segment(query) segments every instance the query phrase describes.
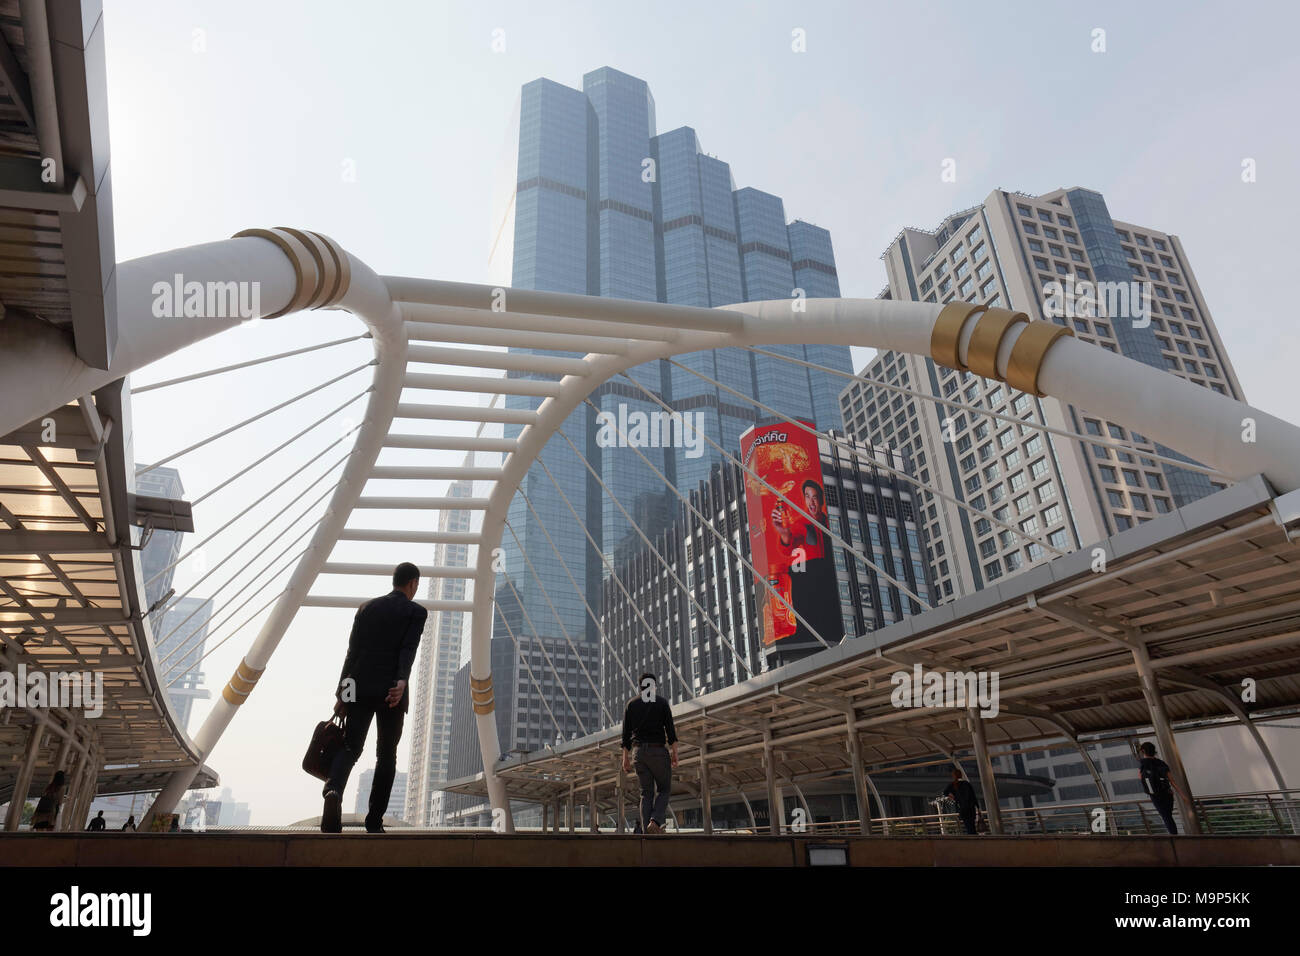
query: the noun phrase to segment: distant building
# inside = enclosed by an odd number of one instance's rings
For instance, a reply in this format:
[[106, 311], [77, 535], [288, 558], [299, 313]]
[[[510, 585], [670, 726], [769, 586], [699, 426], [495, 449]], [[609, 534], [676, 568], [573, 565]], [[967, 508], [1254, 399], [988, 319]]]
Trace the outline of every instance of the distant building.
[[[655, 105], [647, 82], [607, 66], [584, 74], [580, 90], [540, 77], [521, 88], [516, 166], [510, 185], [513, 198], [494, 262], [510, 263], [498, 276], [513, 287], [705, 307], [741, 302], [839, 296], [839, 285], [829, 231], [788, 217], [781, 197], [751, 187], [737, 188], [729, 164], [703, 151], [694, 128], [657, 131]], [[643, 546], [615, 498], [650, 538], [665, 530], [678, 506], [656, 470], [677, 487], [696, 487], [722, 459], [702, 437], [643, 449], [644, 456], [600, 444], [598, 413], [583, 405], [572, 411], [561, 430], [592, 466], [593, 475], [558, 435], [529, 470], [508, 510], [509, 529], [502, 541], [504, 572], [498, 577], [493, 638], [525, 642], [565, 658], [563, 689], [549, 715], [535, 704], [524, 705], [501, 738], [529, 751], [555, 739], [593, 731], [609, 721], [581, 665], [598, 654], [600, 636], [578, 593], [595, 597], [608, 574], [603, 558], [618, 564]], [[728, 392], [729, 388], [824, 429], [842, 426], [837, 398], [843, 382], [832, 375], [740, 349], [718, 349], [681, 356], [678, 367], [661, 360], [639, 365], [595, 390], [590, 399], [602, 416], [657, 414], [661, 400], [715, 442], [730, 448], [764, 413]], [[784, 344], [767, 351], [852, 372], [848, 347]], [[507, 394], [508, 409], [535, 409], [541, 399]], [[532, 668], [539, 684], [554, 680], [541, 653]], [[536, 697], [521, 666], [521, 700]], [[570, 501], [560, 497], [544, 469], [549, 470]], [[506, 424], [504, 437], [515, 438], [521, 426]], [[549, 377], [541, 374], [510, 372], [509, 377]]]
[[213, 608], [212, 600], [186, 597], [177, 601], [169, 607], [163, 619], [163, 634], [155, 634], [157, 658], [162, 665], [170, 703], [177, 716], [180, 727], [187, 733], [195, 699], [209, 699], [210, 693], [203, 685], [204, 674], [200, 667]]
[[[398, 771], [395, 776], [388, 805], [384, 815], [395, 820], [405, 820], [405, 798], [407, 790], [407, 773]], [[363, 772], [358, 780], [355, 808], [355, 813], [362, 816], [368, 814], [370, 797], [375, 770], [371, 768]]]
[[[1141, 455], [1179, 456], [1126, 427], [1052, 397], [1039, 398], [976, 375], [938, 366], [929, 357], [880, 352], [840, 396], [845, 427], [857, 439], [896, 447], [915, 461], [921, 481], [945, 495], [922, 491], [923, 523], [932, 546], [931, 569], [944, 601], [969, 594], [1053, 556], [1038, 540], [1067, 552], [1132, 527], [1225, 487], [1201, 473]], [[906, 227], [883, 254], [890, 282], [881, 298], [941, 304], [963, 302], [1024, 312], [1031, 321], [1055, 322], [1086, 342], [1240, 401], [1245, 398], [1179, 238], [1161, 231], [1112, 219], [1101, 193], [1076, 187], [1034, 196], [995, 189], [981, 204], [946, 217], [933, 232]], [[1002, 529], [960, 507], [960, 501], [1022, 531]], [[1037, 430], [1040, 423], [1097, 440], [1071, 440]], [[931, 399], [959, 401], [976, 410], [966, 411], [941, 405]], [[1021, 425], [990, 417], [988, 411], [1026, 422]], [[1109, 445], [1114, 441], [1129, 443], [1134, 452]]]
[[[140, 558], [147, 608], [154, 608], [171, 588], [175, 570], [172, 566], [180, 555], [184, 533], [165, 529], [154, 529], [149, 532], [140, 554]], [[184, 487], [177, 469], [165, 465], [149, 470], [135, 479], [138, 494], [178, 500], [184, 497]], [[150, 617], [150, 625], [156, 639], [161, 635], [163, 613], [155, 611]], [[136, 469], [147, 467], [136, 463]]]

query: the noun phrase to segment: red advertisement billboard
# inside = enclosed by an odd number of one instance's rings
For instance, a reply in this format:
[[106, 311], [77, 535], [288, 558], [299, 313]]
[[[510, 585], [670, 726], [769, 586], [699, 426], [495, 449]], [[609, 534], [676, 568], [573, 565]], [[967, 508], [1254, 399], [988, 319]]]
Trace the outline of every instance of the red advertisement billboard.
[[745, 471], [745, 493], [753, 566], [770, 586], [758, 582], [757, 605], [762, 608], [763, 644], [767, 646], [791, 637], [817, 644], [813, 629], [828, 643], [837, 644], [844, 634], [831, 540], [827, 535], [829, 523], [817, 436], [789, 423], [753, 427], [740, 436], [741, 458]]

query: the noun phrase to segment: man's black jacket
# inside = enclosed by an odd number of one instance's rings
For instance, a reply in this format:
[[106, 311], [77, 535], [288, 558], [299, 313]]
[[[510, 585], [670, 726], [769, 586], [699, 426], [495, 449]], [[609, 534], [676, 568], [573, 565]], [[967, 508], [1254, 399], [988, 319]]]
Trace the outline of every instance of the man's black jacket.
[[[384, 596], [370, 601], [359, 609], [354, 619], [347, 653], [340, 677], [340, 694], [344, 679], [351, 677], [356, 683], [356, 699], [382, 697], [400, 680], [408, 680], [420, 641], [427, 614], [426, 609], [397, 589]], [[401, 703], [402, 713], [407, 712], [410, 694], [405, 693]]]

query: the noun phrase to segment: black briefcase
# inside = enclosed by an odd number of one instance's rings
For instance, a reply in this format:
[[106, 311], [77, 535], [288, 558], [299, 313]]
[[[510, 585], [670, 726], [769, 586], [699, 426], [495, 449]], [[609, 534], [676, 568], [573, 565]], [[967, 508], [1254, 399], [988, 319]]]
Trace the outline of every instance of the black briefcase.
[[323, 781], [328, 780], [335, 755], [345, 747], [344, 725], [343, 718], [336, 715], [331, 720], [318, 723], [302, 763], [302, 768], [311, 775]]

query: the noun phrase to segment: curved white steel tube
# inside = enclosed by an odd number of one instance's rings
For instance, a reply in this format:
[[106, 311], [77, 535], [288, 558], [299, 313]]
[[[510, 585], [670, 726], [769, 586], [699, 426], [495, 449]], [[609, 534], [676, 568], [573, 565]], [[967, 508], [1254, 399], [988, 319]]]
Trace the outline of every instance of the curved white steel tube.
[[[513, 830], [503, 782], [494, 770], [501, 750], [490, 696], [490, 643], [495, 574], [491, 554], [500, 544], [509, 503], [532, 464], [572, 411], [599, 385], [637, 364], [684, 353], [728, 346], [817, 343], [864, 346], [928, 356], [943, 306], [882, 300], [812, 300], [751, 303], [708, 309], [380, 276], [321, 237], [277, 229], [278, 237], [251, 236], [202, 245], [123, 263], [118, 270], [122, 336], [112, 370], [89, 369], [74, 356], [63, 333], [15, 316], [0, 324], [0, 350], [7, 379], [0, 435], [163, 356], [234, 325], [240, 320], [154, 318], [152, 284], [182, 273], [187, 281], [259, 281], [266, 313], [276, 314], [308, 307], [338, 306], [356, 314], [372, 332], [377, 363], [364, 423], [338, 487], [308, 551], [195, 742], [206, 756], [263, 669], [332, 550], [374, 466], [398, 406], [406, 375], [408, 333], [434, 341], [574, 349], [580, 345], [594, 349], [554, 389], [525, 427], [495, 478], [478, 541], [471, 629], [471, 674], [488, 703], [476, 709], [476, 723], [491, 806], [505, 811], [506, 830]], [[1300, 488], [1300, 428], [1235, 400], [1066, 336], [1043, 347], [1035, 363], [1037, 389], [1135, 429], [1236, 479], [1261, 473], [1281, 492]], [[1015, 345], [1030, 325], [1011, 326], [993, 347], [997, 376], [1005, 380]], [[169, 810], [194, 775], [176, 774], [150, 813]], [[977, 320], [958, 325], [956, 355], [965, 364]], [[538, 357], [537, 370], [560, 370], [554, 360]], [[1246, 440], [1248, 419], [1258, 440]], [[483, 393], [491, 393], [493, 379], [484, 379]], [[436, 408], [425, 417], [449, 417]], [[625, 328], [627, 340], [610, 335]]]
[[[231, 680], [213, 706], [193, 741], [198, 752], [206, 759], [263, 672], [271, 656], [293, 620], [336, 543], [364, 487], [389, 432], [400, 398], [406, 371], [407, 334], [401, 315], [380, 278], [366, 265], [335, 246], [335, 253], [348, 258], [350, 282], [332, 305], [355, 314], [371, 332], [376, 361], [368, 403], [352, 449], [326, 511], [315, 530], [308, 547]], [[200, 767], [174, 773], [145, 816], [146, 827], [157, 814], [169, 813], [192, 783]], [[281, 251], [264, 239], [252, 239], [264, 246], [266, 255], [284, 257]], [[304, 259], [297, 264], [305, 270], [312, 264]]]
[[[546, 444], [572, 412], [600, 384], [637, 364], [682, 353], [736, 345], [819, 343], [864, 346], [930, 356], [933, 332], [943, 306], [882, 300], [808, 300], [804, 312], [794, 313], [790, 302], [741, 303], [716, 310], [694, 310], [665, 306], [665, 313], [681, 312], [681, 331], [670, 340], [631, 342], [617, 354], [593, 353], [586, 355], [587, 371], [562, 378], [558, 392], [541, 403], [536, 421], [523, 428], [517, 449], [506, 460], [486, 510], [479, 546], [471, 624], [471, 677], [491, 687], [490, 646], [495, 575], [491, 554], [500, 546], [507, 508], [521, 481]], [[1236, 479], [1262, 473], [1283, 491], [1300, 487], [1300, 428], [1172, 375], [1160, 374], [1128, 358], [1064, 337], [1047, 348], [1037, 375], [1041, 392], [1063, 398], [1105, 417], [1136, 426], [1145, 436], [1185, 452]], [[489, 799], [494, 810], [504, 810], [507, 833], [514, 830], [504, 786], [494, 769], [501, 752], [493, 710], [475, 710]], [[401, 279], [399, 296], [426, 306], [463, 306], [472, 287]], [[645, 321], [645, 303], [591, 299], [579, 315], [616, 321]], [[724, 331], [700, 331], [692, 325], [693, 312], [736, 312], [740, 321]], [[1012, 350], [1024, 326], [1011, 329], [996, 351], [999, 376], [1006, 375]], [[1258, 432], [1271, 438], [1267, 445], [1250, 448], [1240, 440], [1244, 418], [1255, 418]], [[975, 322], [968, 322], [960, 337], [959, 357], [965, 363]], [[478, 286], [485, 303], [496, 290]], [[530, 301], [545, 300], [546, 293], [527, 293]], [[554, 295], [556, 302], [586, 297]], [[506, 289], [506, 299], [519, 294]]]

